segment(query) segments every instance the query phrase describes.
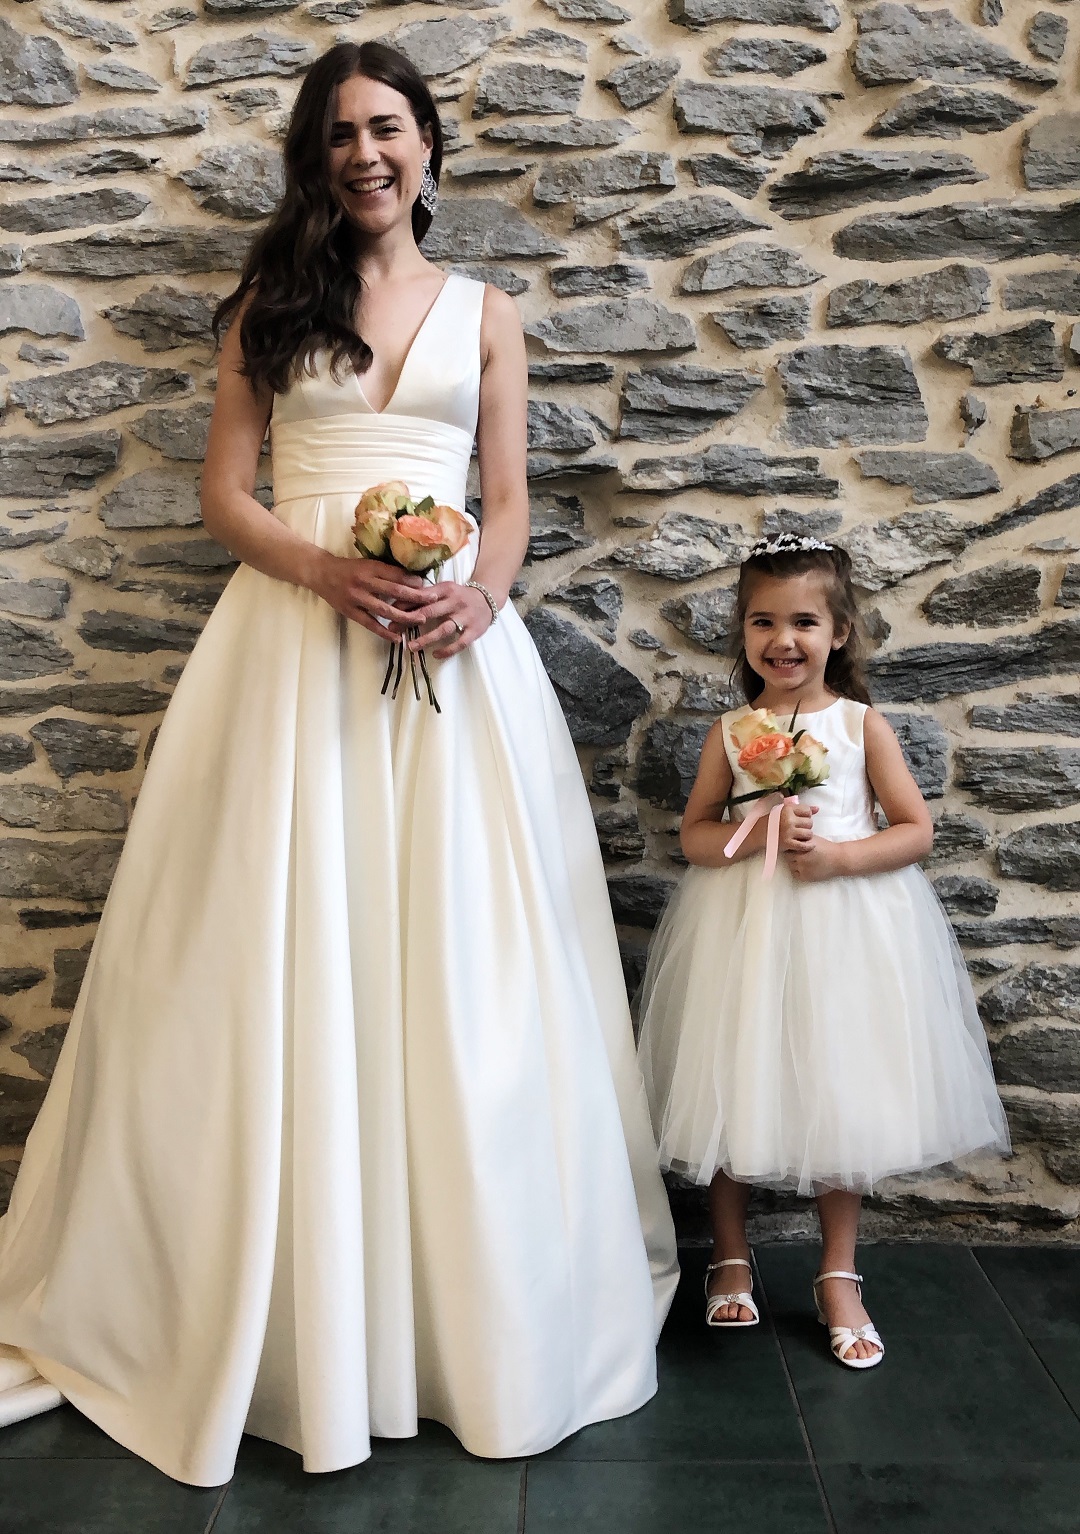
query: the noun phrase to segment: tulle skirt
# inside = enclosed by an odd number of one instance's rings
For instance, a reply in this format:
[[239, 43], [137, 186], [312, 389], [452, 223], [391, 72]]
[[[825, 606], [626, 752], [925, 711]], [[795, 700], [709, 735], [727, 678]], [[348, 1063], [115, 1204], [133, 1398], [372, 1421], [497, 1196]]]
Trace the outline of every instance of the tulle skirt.
[[772, 880], [763, 881], [761, 857], [721, 869], [690, 868], [665, 913], [652, 944], [641, 999], [640, 1054], [663, 1166], [705, 1185], [721, 1169], [735, 1179], [808, 1193], [822, 1186], [866, 1192], [887, 1175], [924, 1169], [985, 1148], [1008, 1149], [1008, 1133], [975, 1000], [955, 938], [932, 888], [918, 868], [798, 885], [781, 861]]

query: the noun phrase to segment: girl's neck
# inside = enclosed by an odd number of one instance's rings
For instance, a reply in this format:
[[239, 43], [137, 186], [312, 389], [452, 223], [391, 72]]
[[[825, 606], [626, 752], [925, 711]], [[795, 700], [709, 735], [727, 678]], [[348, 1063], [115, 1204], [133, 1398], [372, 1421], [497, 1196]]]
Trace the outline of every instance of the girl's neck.
[[804, 687], [798, 694], [778, 692], [767, 687], [753, 700], [752, 707], [770, 709], [779, 719], [790, 718], [797, 708], [800, 716], [825, 710], [840, 696], [830, 691], [823, 682], [818, 686]]

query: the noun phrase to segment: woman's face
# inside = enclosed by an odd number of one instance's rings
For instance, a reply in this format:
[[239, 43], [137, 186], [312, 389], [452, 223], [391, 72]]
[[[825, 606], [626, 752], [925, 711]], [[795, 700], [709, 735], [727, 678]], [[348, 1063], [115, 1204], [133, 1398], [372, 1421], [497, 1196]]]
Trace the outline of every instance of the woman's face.
[[351, 222], [365, 234], [380, 235], [411, 216], [412, 206], [419, 193], [422, 169], [431, 147], [431, 132], [419, 129], [407, 98], [384, 83], [356, 75], [337, 88], [330, 138], [328, 171], [331, 186]]

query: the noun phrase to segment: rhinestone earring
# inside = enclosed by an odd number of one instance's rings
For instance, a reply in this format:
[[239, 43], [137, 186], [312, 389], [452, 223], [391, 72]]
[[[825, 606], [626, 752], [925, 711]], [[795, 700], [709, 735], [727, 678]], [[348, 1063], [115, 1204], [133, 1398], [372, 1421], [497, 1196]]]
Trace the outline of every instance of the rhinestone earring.
[[430, 162], [426, 159], [423, 163], [419, 194], [419, 199], [423, 207], [428, 214], [433, 216], [437, 208], [439, 198], [438, 187], [430, 168]]

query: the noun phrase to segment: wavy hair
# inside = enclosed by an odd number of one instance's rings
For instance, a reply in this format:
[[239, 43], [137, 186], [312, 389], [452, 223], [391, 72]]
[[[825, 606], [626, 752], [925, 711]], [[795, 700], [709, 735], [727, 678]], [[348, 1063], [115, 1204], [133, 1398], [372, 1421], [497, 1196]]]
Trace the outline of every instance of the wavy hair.
[[734, 662], [731, 674], [732, 682], [737, 677], [747, 701], [752, 702], [764, 690], [764, 679], [750, 666], [742, 639], [743, 629], [755, 578], [761, 575], [785, 579], [812, 572], [823, 575], [826, 602], [836, 629], [849, 625], [848, 637], [842, 647], [831, 652], [825, 668], [825, 684], [836, 694], [868, 705], [872, 702], [866, 678], [863, 641], [857, 603], [852, 584], [850, 556], [844, 549], [834, 546], [826, 550], [806, 550], [763, 553], [746, 559], [740, 568], [732, 626]]
[[[425, 81], [403, 53], [377, 41], [360, 44], [340, 43], [327, 50], [308, 70], [297, 97], [283, 146], [285, 189], [280, 205], [249, 251], [238, 286], [219, 306], [213, 318], [214, 335], [219, 338], [241, 309], [240, 336], [244, 375], [254, 384], [282, 393], [300, 371], [311, 371], [316, 350], [329, 350], [331, 371], [338, 379], [347, 366], [362, 374], [372, 362], [372, 350], [357, 331], [355, 318], [363, 284], [356, 271], [357, 235], [334, 194], [329, 177], [329, 150], [337, 87], [358, 75], [387, 85], [406, 98], [419, 129], [431, 133], [430, 170], [437, 183], [441, 172], [443, 141], [437, 109]], [[413, 235], [419, 245], [431, 225], [431, 217], [418, 198], [412, 208]]]

